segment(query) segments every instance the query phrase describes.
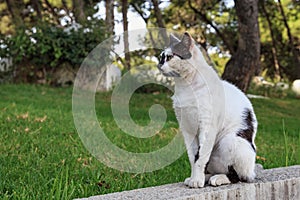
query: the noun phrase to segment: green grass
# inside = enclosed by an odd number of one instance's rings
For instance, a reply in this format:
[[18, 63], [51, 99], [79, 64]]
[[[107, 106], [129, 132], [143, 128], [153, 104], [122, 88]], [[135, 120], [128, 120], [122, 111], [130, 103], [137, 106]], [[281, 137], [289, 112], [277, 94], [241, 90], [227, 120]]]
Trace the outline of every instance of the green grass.
[[[0, 85], [0, 182], [0, 199], [69, 199], [132, 189], [182, 181], [191, 173], [186, 153], [172, 164], [160, 170], [149, 173], [136, 174], [121, 172], [107, 167], [93, 157], [84, 147], [77, 133], [73, 122], [72, 111], [72, 88], [52, 88], [43, 86], [21, 85]], [[300, 164], [300, 127], [299, 123], [300, 117], [300, 100], [291, 98], [283, 99], [252, 99], [259, 122], [259, 128], [256, 141], [258, 149], [258, 161], [266, 168], [270, 168], [291, 165]], [[173, 137], [178, 127], [168, 94], [135, 94], [130, 101], [130, 109], [132, 117], [138, 124], [145, 125], [149, 122], [148, 109], [154, 103], [159, 103], [166, 108], [168, 116], [167, 122], [162, 131], [151, 139], [138, 139], [122, 133], [113, 120], [110, 107], [110, 93], [103, 93], [96, 96], [96, 107], [98, 118], [108, 138], [117, 145], [126, 150], [137, 152], [147, 152], [156, 150], [167, 144]]]

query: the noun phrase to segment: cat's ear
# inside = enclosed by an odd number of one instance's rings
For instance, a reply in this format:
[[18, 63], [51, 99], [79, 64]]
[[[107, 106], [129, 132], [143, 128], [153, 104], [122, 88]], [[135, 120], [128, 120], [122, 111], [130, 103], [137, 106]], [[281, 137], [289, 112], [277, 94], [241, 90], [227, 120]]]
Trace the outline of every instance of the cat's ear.
[[187, 32], [186, 31], [182, 37], [181, 42], [185, 47], [187, 47], [189, 50], [192, 44], [192, 39], [191, 35]]
[[170, 38], [170, 46], [174, 46], [174, 45], [179, 43], [180, 41], [178, 38], [171, 33], [170, 36], [169, 40]]

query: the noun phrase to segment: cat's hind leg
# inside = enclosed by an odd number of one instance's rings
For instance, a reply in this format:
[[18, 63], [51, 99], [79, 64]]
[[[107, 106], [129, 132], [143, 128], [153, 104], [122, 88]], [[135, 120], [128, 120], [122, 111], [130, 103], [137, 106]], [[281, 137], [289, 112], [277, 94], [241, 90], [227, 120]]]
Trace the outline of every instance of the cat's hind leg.
[[213, 174], [209, 179], [208, 183], [213, 186], [217, 186], [231, 183], [235, 183], [241, 181], [251, 182], [255, 178], [255, 174], [254, 170], [255, 166], [255, 159], [256, 155], [255, 150], [251, 144], [246, 140], [233, 134], [231, 134], [222, 138], [215, 146], [209, 161], [207, 168], [207, 172]]
[[212, 155], [207, 167], [207, 171], [205, 175], [205, 179], [207, 184], [214, 186], [218, 186], [228, 184], [232, 183], [231, 182], [228, 176], [228, 168], [226, 167], [226, 163], [219, 158], [218, 156]]
[[232, 166], [233, 169], [240, 180], [240, 181], [247, 182], [252, 182], [255, 178], [256, 174], [255, 173], [255, 165], [256, 155], [255, 148], [247, 141], [242, 138], [238, 137], [237, 136], [236, 143], [236, 150], [234, 156], [234, 162]]

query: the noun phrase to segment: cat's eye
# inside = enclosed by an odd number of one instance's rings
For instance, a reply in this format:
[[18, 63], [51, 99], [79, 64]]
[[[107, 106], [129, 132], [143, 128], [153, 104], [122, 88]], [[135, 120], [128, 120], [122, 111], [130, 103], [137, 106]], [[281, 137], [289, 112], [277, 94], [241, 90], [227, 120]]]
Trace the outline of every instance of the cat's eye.
[[173, 57], [173, 55], [167, 55], [166, 60], [167, 61], [171, 60]]

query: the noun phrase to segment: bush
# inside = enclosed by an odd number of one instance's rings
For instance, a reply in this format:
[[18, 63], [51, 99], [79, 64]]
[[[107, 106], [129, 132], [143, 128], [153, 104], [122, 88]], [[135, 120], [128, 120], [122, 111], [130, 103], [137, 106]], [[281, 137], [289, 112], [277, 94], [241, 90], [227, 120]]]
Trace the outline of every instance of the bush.
[[48, 75], [52, 73], [60, 66], [67, 64], [76, 70], [80, 65], [83, 60], [94, 47], [105, 39], [105, 35], [104, 24], [102, 20], [92, 22], [83, 26], [78, 26], [74, 28], [57, 27], [48, 23], [44, 24], [40, 24], [32, 28], [27, 28], [22, 30], [18, 30], [16, 34], [12, 36], [2, 36], [0, 40], [0, 57], [12, 57], [15, 76], [14, 75], [15, 81], [28, 82], [35, 82], [39, 79], [43, 78], [44, 79], [52, 77]]
[[251, 85], [247, 93], [251, 94], [260, 95], [265, 97], [276, 98], [295, 98], [295, 94], [292, 92], [290, 88], [288, 89], [283, 89], [278, 86], [274, 85], [275, 86], [259, 85], [251, 84]]

